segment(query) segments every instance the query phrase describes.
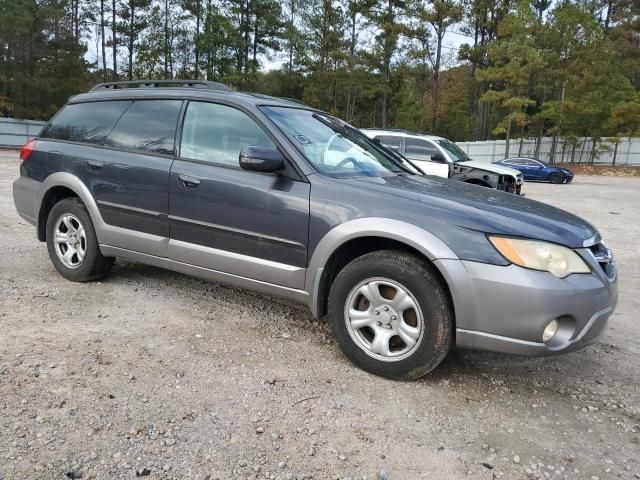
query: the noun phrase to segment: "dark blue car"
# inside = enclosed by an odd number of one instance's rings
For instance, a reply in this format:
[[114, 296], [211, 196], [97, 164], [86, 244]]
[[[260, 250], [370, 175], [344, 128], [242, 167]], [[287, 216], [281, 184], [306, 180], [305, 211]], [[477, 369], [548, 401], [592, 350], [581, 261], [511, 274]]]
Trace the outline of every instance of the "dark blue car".
[[545, 163], [541, 161], [530, 158], [520, 158], [514, 158], [506, 159], [495, 162], [495, 164], [506, 166], [520, 171], [524, 176], [525, 180], [530, 181], [546, 181], [557, 184], [566, 183], [570, 183], [573, 179], [573, 173], [567, 169], [554, 166]]

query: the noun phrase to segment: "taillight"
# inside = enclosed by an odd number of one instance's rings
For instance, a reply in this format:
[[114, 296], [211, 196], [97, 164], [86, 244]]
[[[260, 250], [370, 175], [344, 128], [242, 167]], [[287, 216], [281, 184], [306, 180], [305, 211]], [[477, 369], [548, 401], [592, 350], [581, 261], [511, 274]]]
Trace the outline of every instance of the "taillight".
[[30, 140], [21, 148], [20, 153], [20, 157], [21, 161], [26, 161], [30, 156], [34, 149], [36, 145], [36, 140]]

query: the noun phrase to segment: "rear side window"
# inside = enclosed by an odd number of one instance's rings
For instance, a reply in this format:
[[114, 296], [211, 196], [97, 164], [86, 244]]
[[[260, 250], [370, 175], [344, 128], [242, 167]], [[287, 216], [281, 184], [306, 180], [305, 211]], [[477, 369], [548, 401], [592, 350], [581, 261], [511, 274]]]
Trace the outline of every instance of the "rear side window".
[[153, 152], [164, 154], [172, 154], [174, 150], [174, 144], [176, 128], [182, 102], [181, 100], [141, 100], [133, 103], [122, 116], [106, 139], [106, 145], [116, 148], [120, 148]]
[[275, 144], [270, 140], [262, 129], [253, 119], [243, 112], [235, 108], [219, 104], [199, 102], [189, 102], [185, 117], [182, 132], [180, 155], [183, 158], [199, 160], [222, 165], [239, 167], [239, 153], [246, 146], [258, 146], [275, 148]]
[[132, 101], [111, 101], [107, 102], [93, 102], [67, 105], [51, 122], [39, 137], [94, 144], [103, 144], [105, 140], [118, 120], [129, 106]]

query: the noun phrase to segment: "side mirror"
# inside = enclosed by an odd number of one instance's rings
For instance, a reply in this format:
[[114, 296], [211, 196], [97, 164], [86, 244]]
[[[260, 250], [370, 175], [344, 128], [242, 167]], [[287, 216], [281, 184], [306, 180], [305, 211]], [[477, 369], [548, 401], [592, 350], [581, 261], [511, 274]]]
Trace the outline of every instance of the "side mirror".
[[448, 162], [444, 156], [440, 153], [436, 153], [431, 156], [431, 161], [435, 163], [448, 164]]
[[259, 172], [276, 172], [285, 168], [285, 159], [281, 152], [275, 148], [255, 146], [246, 146], [241, 150], [239, 157], [239, 163], [241, 168], [245, 170]]

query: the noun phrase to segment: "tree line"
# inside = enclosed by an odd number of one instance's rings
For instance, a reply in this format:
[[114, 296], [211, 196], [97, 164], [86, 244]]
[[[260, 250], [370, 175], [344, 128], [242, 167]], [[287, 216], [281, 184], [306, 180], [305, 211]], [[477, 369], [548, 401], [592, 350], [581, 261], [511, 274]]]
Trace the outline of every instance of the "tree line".
[[[634, 0], [141, 0], [0, 0], [0, 115], [47, 120], [73, 94], [85, 91], [96, 82], [138, 78], [161, 79], [189, 78], [221, 81], [235, 89], [297, 99], [363, 127], [390, 127], [429, 132], [460, 140], [549, 136], [571, 142], [582, 136], [601, 138], [640, 135], [640, 2]], [[465, 40], [457, 49], [446, 41], [454, 35]]]

